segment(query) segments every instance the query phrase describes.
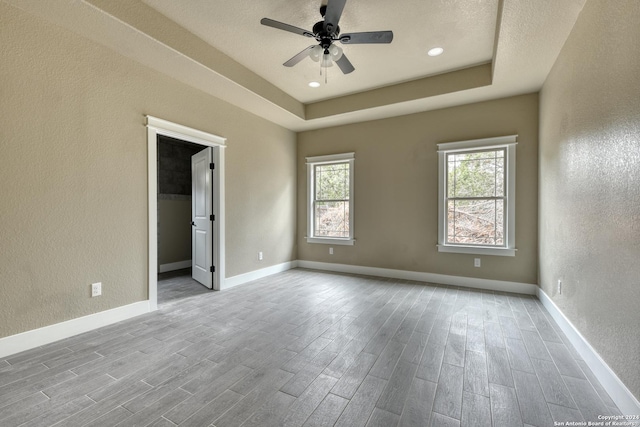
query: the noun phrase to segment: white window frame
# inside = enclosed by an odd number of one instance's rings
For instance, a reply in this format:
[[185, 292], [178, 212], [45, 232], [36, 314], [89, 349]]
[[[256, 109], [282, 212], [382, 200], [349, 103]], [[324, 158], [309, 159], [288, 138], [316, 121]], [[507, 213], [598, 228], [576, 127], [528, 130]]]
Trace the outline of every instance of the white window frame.
[[[307, 234], [306, 239], [307, 243], [314, 243], [340, 245], [355, 245], [354, 230], [354, 172], [355, 152], [348, 153], [310, 157], [306, 157], [307, 173]], [[344, 238], [334, 237], [316, 237], [314, 234], [315, 215], [314, 211], [315, 193], [315, 177], [314, 170], [317, 165], [337, 164], [338, 163], [347, 163], [349, 166], [349, 236]]]
[[[438, 144], [439, 172], [438, 246], [438, 252], [486, 255], [507, 256], [515, 256], [517, 250], [515, 246], [515, 235], [516, 161], [516, 155], [517, 135], [506, 136]], [[492, 150], [505, 148], [506, 155], [505, 164], [505, 193], [506, 197], [504, 221], [504, 239], [505, 247], [456, 244], [447, 243], [446, 239], [448, 215], [447, 182], [447, 154], [481, 150]]]

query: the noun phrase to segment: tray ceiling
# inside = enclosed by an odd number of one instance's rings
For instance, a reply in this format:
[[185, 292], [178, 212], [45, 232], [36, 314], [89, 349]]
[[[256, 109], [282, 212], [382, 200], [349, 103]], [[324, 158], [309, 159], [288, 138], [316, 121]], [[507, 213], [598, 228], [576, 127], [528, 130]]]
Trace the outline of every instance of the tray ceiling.
[[[260, 25], [260, 19], [266, 17], [309, 30], [320, 19], [319, 2], [298, 0], [130, 0], [118, 2], [111, 0], [1, 0], [55, 23], [106, 46], [138, 62], [291, 130], [299, 131], [390, 117], [533, 92], [541, 87], [575, 22], [586, 0], [348, 0], [340, 22], [342, 32], [389, 30], [394, 32], [394, 41], [387, 45], [343, 45], [344, 52], [355, 67], [354, 73], [343, 75], [336, 66], [329, 69], [327, 85], [320, 76], [319, 64], [307, 59], [289, 69], [281, 64], [312, 43], [312, 39]], [[446, 49], [440, 57], [429, 57], [426, 52], [435, 45]], [[309, 81], [321, 81], [320, 88], [309, 88]]]

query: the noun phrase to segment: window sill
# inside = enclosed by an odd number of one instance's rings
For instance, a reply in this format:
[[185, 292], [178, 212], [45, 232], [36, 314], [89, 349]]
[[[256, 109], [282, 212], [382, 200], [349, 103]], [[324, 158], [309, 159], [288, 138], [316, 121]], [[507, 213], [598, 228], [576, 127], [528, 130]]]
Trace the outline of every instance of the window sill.
[[328, 244], [337, 245], [355, 245], [355, 239], [343, 238], [326, 238], [310, 237], [306, 237], [307, 243]]
[[487, 255], [504, 256], [515, 256], [517, 249], [509, 248], [502, 248], [469, 246], [465, 246], [445, 245], [439, 244], [437, 246], [439, 252], [455, 253], [468, 254]]

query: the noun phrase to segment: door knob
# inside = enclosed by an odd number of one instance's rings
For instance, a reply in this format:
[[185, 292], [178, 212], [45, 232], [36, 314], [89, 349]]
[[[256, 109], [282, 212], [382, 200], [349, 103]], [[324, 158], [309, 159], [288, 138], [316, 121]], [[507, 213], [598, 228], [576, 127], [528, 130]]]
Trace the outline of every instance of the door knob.
[[193, 220], [191, 223], [192, 226], [196, 226], [195, 222]]

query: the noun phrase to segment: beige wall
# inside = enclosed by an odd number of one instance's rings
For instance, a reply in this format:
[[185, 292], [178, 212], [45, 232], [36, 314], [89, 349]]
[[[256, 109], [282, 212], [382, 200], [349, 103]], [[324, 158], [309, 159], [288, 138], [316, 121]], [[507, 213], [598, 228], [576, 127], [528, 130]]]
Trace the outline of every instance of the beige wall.
[[[6, 336], [147, 299], [147, 154], [144, 115], [148, 114], [229, 138], [226, 153], [227, 277], [295, 259], [296, 134], [286, 130], [142, 66], [74, 34], [0, 3], [0, 183], [3, 191], [0, 206], [0, 337]], [[103, 282], [103, 296], [90, 299], [90, 282]], [[255, 256], [261, 249], [266, 259], [259, 263]]]
[[[640, 159], [640, 4], [637, 0], [590, 0], [586, 4], [572, 32], [542, 89], [540, 112], [540, 285], [632, 392], [640, 399]], [[564, 282], [562, 295], [557, 292], [557, 280]]]
[[158, 198], [158, 265], [173, 263], [184, 261], [191, 260], [191, 238], [192, 228], [190, 224], [192, 216], [192, 211], [191, 200], [180, 200], [164, 199]]
[[[453, 275], [537, 284], [537, 161], [538, 139], [538, 94], [516, 97], [382, 120], [300, 133], [298, 139], [298, 259]], [[482, 256], [482, 268], [473, 268], [473, 259], [478, 255], [437, 253], [437, 203], [438, 181], [437, 143], [501, 136], [519, 133], [517, 153], [516, 245], [518, 249], [516, 257]], [[327, 244], [306, 244], [306, 176], [305, 157], [355, 151], [355, 246], [334, 246], [334, 255], [329, 255]]]

